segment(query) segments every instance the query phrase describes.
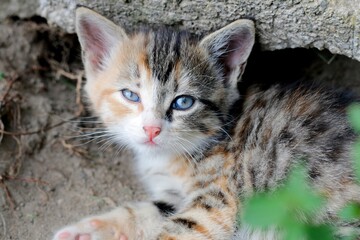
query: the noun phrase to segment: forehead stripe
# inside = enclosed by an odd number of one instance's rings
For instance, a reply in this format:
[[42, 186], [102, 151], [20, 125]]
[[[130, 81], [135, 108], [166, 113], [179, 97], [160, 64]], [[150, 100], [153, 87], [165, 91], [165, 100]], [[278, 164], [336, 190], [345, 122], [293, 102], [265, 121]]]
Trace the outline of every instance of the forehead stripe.
[[149, 64], [153, 72], [157, 79], [161, 82], [167, 82], [171, 73], [175, 70], [176, 64], [180, 57], [180, 53], [182, 41], [182, 34], [168, 29], [161, 29], [148, 36], [151, 40], [147, 47], [148, 48]]

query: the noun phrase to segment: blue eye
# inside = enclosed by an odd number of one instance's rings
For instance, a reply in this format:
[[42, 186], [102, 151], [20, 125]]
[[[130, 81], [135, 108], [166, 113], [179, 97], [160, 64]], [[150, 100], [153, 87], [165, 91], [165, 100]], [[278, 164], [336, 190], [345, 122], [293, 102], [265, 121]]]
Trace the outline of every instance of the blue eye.
[[171, 107], [175, 110], [187, 110], [192, 107], [195, 101], [195, 99], [193, 97], [189, 96], [179, 96], [181, 97], [177, 97], [172, 103]]
[[128, 100], [134, 102], [140, 102], [140, 97], [135, 93], [127, 89], [122, 89], [124, 90], [121, 90], [123, 96]]

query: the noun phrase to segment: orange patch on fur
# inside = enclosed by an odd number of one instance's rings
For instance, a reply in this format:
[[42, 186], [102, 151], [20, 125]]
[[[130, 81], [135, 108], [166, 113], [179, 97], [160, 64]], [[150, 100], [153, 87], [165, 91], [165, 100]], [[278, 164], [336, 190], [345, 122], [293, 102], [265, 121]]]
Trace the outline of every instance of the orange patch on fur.
[[186, 159], [179, 157], [177, 157], [170, 162], [169, 167], [169, 168], [173, 169], [172, 173], [177, 176], [182, 177], [184, 177], [189, 176], [190, 172], [189, 166]]
[[175, 240], [178, 239], [173, 236], [166, 233], [162, 233], [159, 237], [158, 239], [161, 240]]
[[174, 173], [176, 175], [182, 177], [186, 176], [188, 172], [188, 167], [185, 165], [183, 165], [179, 167]]
[[227, 179], [225, 177], [221, 177], [217, 179], [216, 179], [214, 183], [220, 187], [221, 189], [226, 191], [228, 183]]
[[141, 113], [144, 109], [143, 104], [142, 103], [138, 103], [138, 109], [137, 107], [138, 113]]
[[139, 61], [138, 63], [140, 68], [142, 68], [146, 73], [146, 79], [149, 80], [151, 79], [151, 70], [148, 63], [148, 58], [147, 54], [144, 49], [144, 51], [140, 53], [139, 57]]
[[175, 65], [175, 80], [178, 81], [179, 81], [180, 77], [181, 69], [181, 64], [179, 60], [178, 60]]
[[[209, 217], [210, 219], [219, 225], [224, 229], [227, 231], [230, 231], [232, 228], [232, 224], [234, 222], [227, 217], [230, 215], [226, 215], [227, 218], [224, 219], [223, 214], [223, 212], [218, 210], [219, 209], [211, 209], [212, 213]], [[229, 223], [227, 224], [226, 225], [227, 220], [226, 222], [227, 219]]]
[[230, 208], [236, 208], [236, 202], [233, 198], [229, 197], [228, 196], [232, 194], [229, 191], [229, 185], [227, 177], [223, 176], [218, 178], [217, 178], [214, 183], [215, 184], [221, 188], [223, 192], [227, 195], [226, 199]]
[[234, 164], [234, 159], [233, 155], [232, 155], [227, 152], [226, 153], [224, 157], [225, 161], [224, 159], [223, 169], [226, 169], [233, 168]]
[[131, 109], [130, 109], [126, 106], [122, 104], [118, 101], [114, 99], [110, 96], [109, 95], [107, 100], [109, 104], [110, 105], [108, 105], [110, 109], [115, 116], [123, 116], [132, 113]]
[[210, 230], [207, 230], [204, 226], [200, 225], [196, 224], [198, 225], [195, 225], [194, 230], [198, 232], [203, 235], [207, 236], [208, 239], [212, 239], [211, 235], [209, 231]]

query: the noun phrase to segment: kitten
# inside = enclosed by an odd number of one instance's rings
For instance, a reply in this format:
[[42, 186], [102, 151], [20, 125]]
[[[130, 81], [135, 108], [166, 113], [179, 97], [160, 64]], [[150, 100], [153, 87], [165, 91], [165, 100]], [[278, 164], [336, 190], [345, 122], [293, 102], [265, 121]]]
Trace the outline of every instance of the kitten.
[[86, 218], [59, 231], [55, 236], [54, 240], [94, 240], [159, 239], [164, 240], [187, 239], [230, 239], [235, 235], [242, 239], [257, 238], [246, 228], [236, 230], [236, 213], [241, 212], [241, 196], [247, 196], [257, 192], [275, 188], [286, 178], [286, 174], [294, 163], [301, 161], [306, 165], [313, 187], [328, 197], [328, 203], [320, 217], [325, 220], [333, 217], [344, 204], [350, 201], [360, 201], [360, 188], [355, 183], [350, 155], [352, 144], [356, 137], [347, 120], [345, 108], [354, 100], [340, 93], [323, 91], [317, 88], [300, 85], [286, 86], [275, 85], [265, 89], [253, 87], [240, 97], [237, 87], [254, 43], [254, 23], [249, 20], [238, 20], [207, 36], [199, 42], [193, 40], [185, 33], [174, 32], [166, 29], [128, 34], [121, 28], [102, 16], [84, 7], [76, 9], [76, 29], [81, 44], [87, 80], [85, 89], [94, 110], [116, 137], [119, 143], [133, 150], [136, 157], [135, 164], [139, 175], [150, 195], [150, 201], [144, 202], [128, 203], [103, 215]]

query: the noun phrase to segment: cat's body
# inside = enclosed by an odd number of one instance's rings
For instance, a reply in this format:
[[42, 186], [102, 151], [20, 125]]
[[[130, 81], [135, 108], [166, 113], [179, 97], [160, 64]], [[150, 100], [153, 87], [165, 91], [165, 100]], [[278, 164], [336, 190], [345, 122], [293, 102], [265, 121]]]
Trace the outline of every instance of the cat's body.
[[[95, 111], [107, 126], [111, 135], [121, 144], [134, 150], [137, 173], [149, 192], [150, 202], [126, 204], [107, 214], [83, 220], [58, 232], [54, 239], [78, 240], [171, 239], [232, 239], [236, 230], [236, 216], [241, 209], [241, 199], [256, 192], [273, 189], [283, 182], [293, 164], [300, 161], [305, 164], [313, 187], [328, 197], [328, 203], [318, 220], [333, 218], [341, 206], [350, 201], [360, 201], [360, 189], [354, 182], [350, 151], [356, 136], [347, 122], [345, 108], [355, 100], [340, 94], [302, 85], [286, 86], [276, 85], [266, 89], [250, 88], [244, 96], [239, 96], [237, 86], [254, 42], [254, 24], [248, 20], [237, 21], [206, 37], [199, 43], [191, 40], [186, 34], [166, 30], [142, 32], [129, 36], [122, 29], [103, 17], [85, 8], [78, 8], [77, 13], [77, 30], [82, 47], [87, 80], [86, 91]], [[256, 235], [242, 229], [236, 233], [237, 238], [248, 239]]]

